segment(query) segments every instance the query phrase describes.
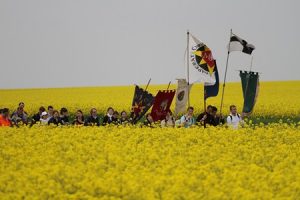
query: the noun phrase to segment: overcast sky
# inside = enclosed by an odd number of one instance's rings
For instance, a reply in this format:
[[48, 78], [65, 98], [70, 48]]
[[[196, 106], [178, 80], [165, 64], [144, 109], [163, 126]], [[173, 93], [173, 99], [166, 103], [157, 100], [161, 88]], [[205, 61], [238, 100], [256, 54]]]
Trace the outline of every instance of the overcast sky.
[[[171, 81], [175, 82], [175, 78], [185, 77], [184, 53], [186, 46], [186, 33], [187, 29], [211, 48], [214, 57], [217, 61], [221, 80], [223, 80], [227, 53], [226, 47], [229, 39], [230, 29], [236, 34], [256, 46], [253, 55], [253, 70], [261, 72], [261, 81], [282, 80], [300, 80], [300, 21], [300, 0], [246, 0], [205, 0], [150, 0], [146, 1], [140, 0], [129, 1], [121, 0], [47, 0], [0, 0], [0, 63], [1, 69], [0, 88], [64, 87], [69, 86], [91, 86], [145, 84], [151, 76], [153, 84], [167, 83]], [[239, 81], [238, 69], [248, 69], [251, 62], [251, 56], [237, 52], [232, 52], [229, 60], [228, 81]]]

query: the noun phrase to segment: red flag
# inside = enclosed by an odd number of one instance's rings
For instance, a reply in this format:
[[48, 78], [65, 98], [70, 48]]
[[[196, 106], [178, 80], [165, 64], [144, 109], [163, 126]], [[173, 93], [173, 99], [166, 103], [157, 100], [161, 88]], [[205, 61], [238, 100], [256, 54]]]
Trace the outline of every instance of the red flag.
[[175, 94], [175, 90], [165, 90], [163, 91], [159, 91], [156, 96], [154, 102], [151, 113], [151, 115], [154, 121], [162, 120], [165, 119], [167, 113], [170, 109], [171, 104]]

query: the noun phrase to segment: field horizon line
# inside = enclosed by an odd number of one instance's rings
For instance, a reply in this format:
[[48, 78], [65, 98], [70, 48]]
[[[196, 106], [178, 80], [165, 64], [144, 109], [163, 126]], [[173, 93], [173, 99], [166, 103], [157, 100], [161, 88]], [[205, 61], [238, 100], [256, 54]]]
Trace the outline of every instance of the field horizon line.
[[[130, 85], [102, 85], [96, 86], [98, 85], [82, 86], [74, 86], [56, 87], [36, 87], [12, 88], [0, 88], [0, 91], [5, 91], [12, 90], [10, 91], [17, 90], [28, 90], [55, 89], [75, 89], [94, 88], [105, 88], [128, 87], [133, 87], [139, 84], [132, 84]], [[281, 83], [299, 82], [300, 84], [300, 80], [274, 80], [270, 81], [260, 81], [261, 84], [266, 83]], [[167, 83], [163, 84], [150, 84], [149, 87], [166, 86], [169, 84]], [[230, 82], [226, 82], [226, 84], [236, 84], [241, 83], [238, 81], [228, 81]], [[172, 86], [176, 85], [175, 81], [174, 83], [171, 83], [170, 86]], [[145, 87], [146, 85], [146, 84], [142, 84], [138, 86]], [[223, 82], [219, 82], [220, 88], [223, 84]], [[195, 83], [196, 85], [200, 85], [204, 83], [199, 82], [201, 83]]]

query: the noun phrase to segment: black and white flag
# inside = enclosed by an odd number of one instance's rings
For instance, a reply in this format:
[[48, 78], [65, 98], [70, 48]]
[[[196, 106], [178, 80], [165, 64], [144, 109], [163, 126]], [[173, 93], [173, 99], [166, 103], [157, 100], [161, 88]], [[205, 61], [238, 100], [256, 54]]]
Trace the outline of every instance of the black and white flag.
[[251, 44], [248, 44], [247, 41], [246, 41], [239, 37], [233, 34], [230, 39], [230, 44], [229, 42], [228, 50], [229, 52], [236, 51], [240, 51], [244, 53], [252, 55], [251, 54], [252, 52], [255, 48], [255, 46]]

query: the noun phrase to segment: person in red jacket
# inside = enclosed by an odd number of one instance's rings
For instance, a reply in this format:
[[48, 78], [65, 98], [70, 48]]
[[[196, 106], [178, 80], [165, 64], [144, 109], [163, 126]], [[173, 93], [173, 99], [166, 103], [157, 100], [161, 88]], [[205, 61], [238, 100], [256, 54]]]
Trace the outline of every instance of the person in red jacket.
[[4, 108], [3, 110], [2, 108], [2, 111], [0, 115], [0, 127], [3, 126], [11, 126], [11, 122], [9, 118], [9, 110], [8, 108]]

